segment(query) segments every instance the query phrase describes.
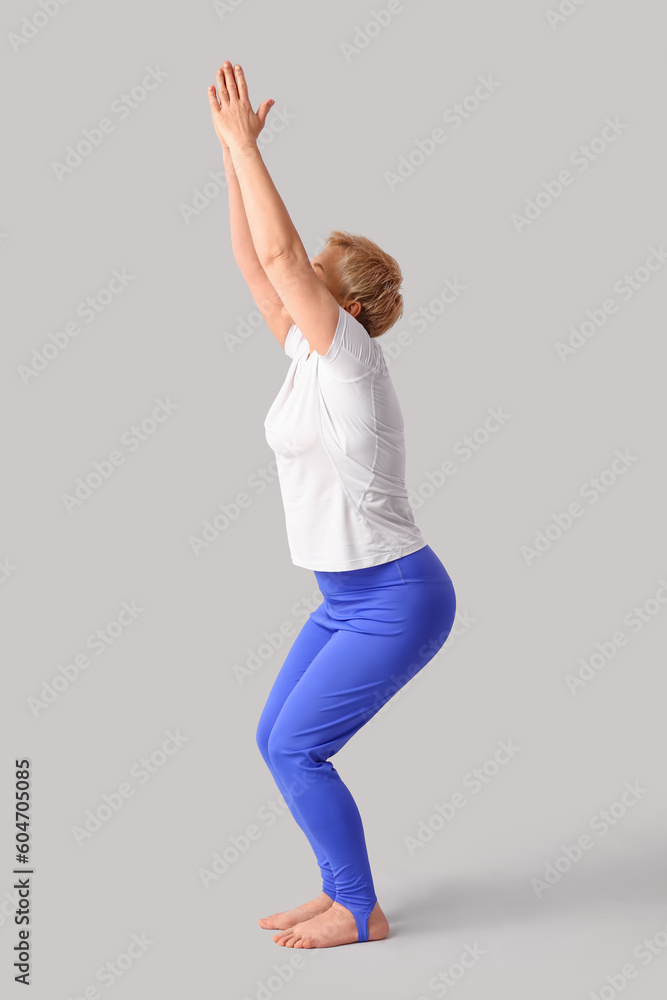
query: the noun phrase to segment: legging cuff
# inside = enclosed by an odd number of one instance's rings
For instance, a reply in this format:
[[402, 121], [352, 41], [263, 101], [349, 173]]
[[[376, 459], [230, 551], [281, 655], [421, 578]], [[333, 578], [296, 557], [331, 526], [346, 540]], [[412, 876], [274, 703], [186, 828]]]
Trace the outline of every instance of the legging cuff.
[[340, 905], [345, 906], [354, 916], [358, 934], [358, 942], [368, 941], [368, 924], [370, 915], [377, 902], [377, 895], [369, 907], [359, 907], [358, 905], [345, 903], [339, 898], [337, 901]]

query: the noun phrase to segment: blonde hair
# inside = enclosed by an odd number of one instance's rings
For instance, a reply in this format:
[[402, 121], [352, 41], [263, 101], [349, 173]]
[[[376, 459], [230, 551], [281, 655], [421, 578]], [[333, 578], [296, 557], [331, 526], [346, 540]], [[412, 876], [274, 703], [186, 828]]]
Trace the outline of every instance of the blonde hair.
[[363, 307], [356, 318], [364, 327], [371, 338], [379, 337], [393, 326], [403, 314], [404, 306], [400, 289], [402, 274], [397, 261], [368, 238], [343, 231], [333, 230], [327, 238], [324, 247], [341, 247], [345, 251], [338, 265], [340, 280], [340, 294], [342, 299], [358, 299]]

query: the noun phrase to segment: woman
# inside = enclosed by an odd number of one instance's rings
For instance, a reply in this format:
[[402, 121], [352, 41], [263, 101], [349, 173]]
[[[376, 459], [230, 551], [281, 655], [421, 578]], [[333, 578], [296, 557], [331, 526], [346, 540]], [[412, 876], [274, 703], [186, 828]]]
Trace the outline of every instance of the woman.
[[260, 926], [281, 931], [272, 937], [281, 947], [325, 947], [384, 938], [390, 929], [376, 897], [360, 815], [353, 798], [329, 760], [444, 644], [455, 617], [455, 593], [450, 577], [416, 526], [405, 486], [404, 428], [400, 407], [378, 340], [402, 315], [401, 273], [396, 261], [369, 240], [335, 231], [311, 263], [263, 161], [256, 143], [273, 101], [266, 101], [253, 113], [242, 68], [226, 62], [217, 72], [217, 87], [209, 86], [209, 99], [228, 177], [231, 233], [235, 259], [266, 322], [292, 362], [284, 383], [265, 419], [266, 438], [275, 451], [292, 563], [313, 570], [324, 599], [298, 633], [272, 688], [257, 727], [257, 744], [289, 808], [315, 853], [323, 882], [321, 895], [301, 906], [260, 919]]

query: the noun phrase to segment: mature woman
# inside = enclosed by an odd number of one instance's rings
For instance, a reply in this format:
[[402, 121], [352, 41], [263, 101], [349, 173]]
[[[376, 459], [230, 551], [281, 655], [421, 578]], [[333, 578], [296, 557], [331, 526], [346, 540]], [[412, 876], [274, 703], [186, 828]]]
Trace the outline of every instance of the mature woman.
[[258, 150], [257, 141], [273, 101], [265, 101], [253, 112], [242, 68], [225, 62], [208, 92], [216, 132], [221, 142], [229, 189], [230, 225], [235, 259], [267, 324], [291, 361], [287, 376], [265, 419], [266, 439], [276, 455], [292, 563], [314, 571], [323, 600], [298, 633], [272, 688], [258, 724], [257, 743], [284, 799], [315, 853], [323, 881], [321, 895], [301, 906], [260, 919], [260, 926], [280, 931], [272, 937], [280, 946], [312, 948], [382, 939], [390, 928], [376, 898], [359, 809], [329, 759], [440, 650], [449, 633], [455, 617], [455, 591], [446, 569], [416, 527], [405, 484], [404, 426], [400, 407], [378, 340], [402, 315], [401, 273], [396, 261], [368, 239], [336, 231], [329, 236], [323, 251], [310, 261]]

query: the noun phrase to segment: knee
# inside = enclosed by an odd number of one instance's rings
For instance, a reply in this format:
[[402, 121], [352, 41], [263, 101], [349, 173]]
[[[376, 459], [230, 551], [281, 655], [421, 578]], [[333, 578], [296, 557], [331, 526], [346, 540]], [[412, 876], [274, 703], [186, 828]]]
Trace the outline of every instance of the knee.
[[292, 733], [278, 720], [269, 735], [267, 745], [267, 753], [273, 767], [278, 771], [284, 772], [298, 767], [309, 758], [308, 749], [301, 746]]
[[281, 764], [289, 754], [289, 740], [279, 726], [275, 725], [272, 730], [267, 739], [266, 749], [268, 758], [274, 766]]
[[256, 743], [266, 763], [273, 769], [283, 769], [290, 766], [290, 762], [297, 760], [300, 756], [298, 746], [291, 729], [281, 722], [280, 717], [276, 718], [269, 713], [265, 713], [261, 717], [257, 726], [256, 735]]
[[[278, 776], [292, 802], [298, 803], [301, 796], [308, 793], [321, 779], [321, 769], [327, 764], [320, 748], [310, 748], [290, 730], [286, 727], [277, 723], [270, 734], [268, 742], [268, 754], [272, 771]], [[326, 768], [330, 770], [330, 765]]]
[[256, 732], [256, 742], [260, 752], [266, 763], [268, 764], [270, 760], [269, 751], [269, 745], [272, 727], [268, 720], [262, 716], [259, 721]]

